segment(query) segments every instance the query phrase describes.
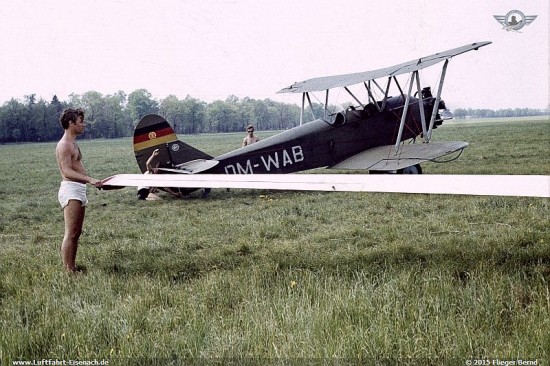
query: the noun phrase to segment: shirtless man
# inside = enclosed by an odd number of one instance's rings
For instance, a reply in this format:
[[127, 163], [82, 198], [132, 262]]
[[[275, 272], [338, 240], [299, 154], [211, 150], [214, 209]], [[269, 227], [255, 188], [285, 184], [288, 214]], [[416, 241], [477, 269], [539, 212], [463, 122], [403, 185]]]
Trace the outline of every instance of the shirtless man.
[[250, 145], [259, 141], [260, 139], [256, 136], [254, 136], [254, 127], [251, 125], [250, 124], [247, 128], [247, 136], [243, 139], [242, 146], [242, 147]]
[[78, 241], [81, 234], [85, 213], [85, 207], [88, 201], [86, 195], [86, 183], [91, 184], [98, 188], [102, 186], [102, 182], [87, 175], [82, 162], [82, 156], [79, 148], [76, 142], [76, 137], [84, 132], [85, 127], [84, 118], [84, 112], [80, 109], [69, 109], [64, 110], [60, 118], [60, 123], [64, 130], [64, 135], [58, 143], [56, 149], [56, 157], [62, 180], [58, 194], [58, 198], [64, 213], [65, 231], [63, 241], [61, 247], [61, 255], [65, 269], [72, 273], [80, 272], [75, 263], [78, 245]]

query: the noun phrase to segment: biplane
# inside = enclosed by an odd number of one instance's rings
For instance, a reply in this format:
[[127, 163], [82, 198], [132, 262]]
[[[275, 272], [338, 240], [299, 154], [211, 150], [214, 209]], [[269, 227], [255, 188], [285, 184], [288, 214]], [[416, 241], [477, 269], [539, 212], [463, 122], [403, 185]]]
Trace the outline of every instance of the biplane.
[[[135, 128], [133, 144], [136, 159], [141, 172], [147, 172], [146, 162], [154, 150], [159, 149], [157, 166], [161, 174], [119, 174], [104, 180], [104, 187], [140, 186], [173, 187], [191, 190], [199, 188], [246, 188], [298, 190], [344, 190], [439, 193], [461, 193], [472, 184], [464, 182], [463, 187], [451, 192], [435, 188], [435, 176], [414, 182], [396, 179], [399, 175], [422, 174], [421, 164], [459, 153], [469, 145], [465, 141], [432, 141], [433, 130], [445, 122], [441, 112], [446, 109], [441, 95], [449, 60], [455, 56], [486, 46], [492, 42], [477, 42], [396, 65], [372, 71], [316, 78], [295, 83], [277, 93], [302, 93], [300, 122], [298, 126], [227, 153], [214, 157], [179, 140], [173, 128], [163, 117], [153, 114], [143, 117]], [[443, 63], [435, 96], [430, 87], [422, 86], [419, 71], [439, 63]], [[342, 87], [354, 101], [347, 109], [331, 110], [329, 104], [329, 91]], [[304, 124], [307, 100], [310, 112], [315, 111], [310, 96], [316, 92], [324, 93], [323, 113]], [[340, 170], [365, 170], [371, 174], [289, 174], [322, 167]], [[360, 85], [365, 95], [363, 100], [349, 87]], [[408, 75], [406, 84], [401, 85], [397, 77], [404, 74]], [[389, 95], [392, 84], [398, 95]], [[465, 194], [474, 194], [470, 186]], [[511, 194], [507, 191], [500, 194]]]

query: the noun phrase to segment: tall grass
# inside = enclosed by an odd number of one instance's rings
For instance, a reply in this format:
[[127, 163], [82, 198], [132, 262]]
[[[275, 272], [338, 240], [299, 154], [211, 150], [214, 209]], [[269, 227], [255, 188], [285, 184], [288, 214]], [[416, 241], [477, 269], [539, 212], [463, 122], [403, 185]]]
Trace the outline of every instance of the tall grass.
[[[423, 364], [432, 362], [462, 364], [469, 358], [550, 360], [550, 241], [547, 199], [431, 195], [279, 192], [250, 190], [214, 190], [208, 200], [195, 193], [181, 200], [137, 201], [133, 188], [108, 192], [89, 189], [90, 201], [77, 261], [88, 269], [84, 277], [64, 274], [58, 252], [63, 234], [63, 216], [56, 200], [59, 177], [54, 157], [55, 144], [0, 145], [0, 213], [0, 364], [16, 360], [67, 359], [77, 360], [106, 359], [112, 364], [243, 364], [322, 364], [336, 358], [341, 363]], [[478, 174], [550, 174], [550, 123], [546, 120], [531, 121], [445, 125], [436, 131], [441, 138], [470, 141], [471, 145], [460, 159], [447, 164], [425, 164], [426, 173]], [[97, 179], [120, 172], [137, 172], [129, 140], [80, 141], [86, 168]], [[240, 143], [240, 135], [183, 136], [185, 141], [212, 154], [224, 153]]]

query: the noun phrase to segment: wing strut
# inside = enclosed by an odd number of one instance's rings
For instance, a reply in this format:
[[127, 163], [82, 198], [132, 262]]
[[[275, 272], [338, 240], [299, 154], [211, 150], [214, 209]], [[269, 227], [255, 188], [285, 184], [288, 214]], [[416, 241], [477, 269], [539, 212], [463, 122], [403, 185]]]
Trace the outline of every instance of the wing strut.
[[[378, 112], [382, 112], [384, 110], [386, 103], [391, 83], [392, 77], [389, 77], [388, 80], [385, 90], [381, 88], [379, 84], [374, 80], [369, 80], [368, 83], [365, 80], [363, 83], [368, 93], [369, 98], [369, 102], [370, 102], [375, 106], [378, 111]], [[384, 98], [382, 99], [382, 103], [380, 106], [376, 100], [372, 92], [371, 87], [371, 81], [377, 86], [380, 91], [384, 94]], [[355, 99], [357, 101], [361, 104], [356, 98], [352, 95]], [[351, 94], [352, 93], [348, 91], [348, 93], [350, 93]]]
[[401, 142], [402, 135], [404, 127], [410, 101], [410, 97], [412, 89], [413, 81], [415, 77], [418, 73], [418, 70], [411, 72], [411, 76], [409, 82], [409, 87], [404, 106], [403, 105], [403, 110], [401, 118], [399, 130], [395, 145], [396, 154], [396, 156], [399, 151], [399, 147]]
[[373, 95], [370, 89], [370, 81], [368, 81], [368, 83], [365, 81], [363, 81], [363, 84], [368, 93], [368, 100], [370, 104], [372, 102], [373, 104], [376, 103], [376, 100], [375, 100]]
[[304, 114], [305, 98], [306, 93], [303, 93], [302, 96], [302, 101], [300, 117], [300, 125], [304, 124], [303, 123]]
[[356, 102], [361, 106], [363, 105], [361, 101], [359, 101], [357, 97], [347, 88], [349, 87], [344, 87], [344, 88], [353, 99], [355, 99]]
[[419, 101], [419, 108], [421, 120], [422, 129], [424, 138], [426, 143], [427, 130], [424, 107], [422, 91], [420, 83], [420, 77], [418, 73], [418, 71], [416, 71], [416, 75], [417, 93]]
[[316, 119], [315, 113], [314, 110], [309, 93], [305, 93], [307, 98], [311, 113], [314, 120]]
[[404, 97], [404, 94], [402, 89], [396, 77], [397, 76], [393, 76], [393, 78], [402, 96]]
[[388, 81], [387, 83], [386, 90], [384, 93], [384, 98], [382, 104], [380, 108], [380, 111], [384, 110], [387, 101], [389, 90], [391, 83], [392, 78], [390, 77], [388, 77]]
[[329, 90], [331, 89], [327, 89], [326, 91], [325, 102], [324, 115], [324, 119], [327, 120], [328, 105], [329, 97]]
[[304, 92], [302, 95], [302, 104], [300, 116], [300, 125], [304, 124], [303, 123], [305, 106], [305, 99], [307, 98], [310, 108], [311, 113], [313, 117], [313, 119], [317, 119], [316, 118], [314, 111], [309, 94], [308, 92]]
[[369, 97], [369, 102], [370, 102], [377, 108], [378, 112], [381, 112], [383, 108], [380, 107], [377, 102], [372, 93], [370, 86], [371, 81], [369, 80], [367, 85], [367, 82], [363, 82], [364, 85], [368, 93]]
[[398, 134], [395, 145], [396, 154], [398, 153], [409, 105], [410, 105], [410, 99], [413, 83], [416, 82], [419, 104], [419, 108], [423, 133], [424, 137], [424, 142], [427, 143], [430, 141], [441, 98], [441, 95], [449, 59], [446, 59], [443, 65], [440, 79], [438, 87], [437, 94], [428, 128], [426, 128], [426, 122], [424, 106], [420, 81], [419, 70], [412, 71], [409, 81], [409, 86], [407, 94], [405, 95], [405, 105], [404, 103]]
[[377, 82], [377, 81], [373, 79], [372, 82], [377, 86], [381, 93], [384, 93], [384, 91]]
[[442, 71], [438, 88], [436, 99], [431, 116], [429, 128], [427, 134], [425, 138], [427, 143], [428, 142], [430, 141], [436, 116], [441, 98], [441, 94], [446, 72], [449, 59], [446, 59], [443, 65]]

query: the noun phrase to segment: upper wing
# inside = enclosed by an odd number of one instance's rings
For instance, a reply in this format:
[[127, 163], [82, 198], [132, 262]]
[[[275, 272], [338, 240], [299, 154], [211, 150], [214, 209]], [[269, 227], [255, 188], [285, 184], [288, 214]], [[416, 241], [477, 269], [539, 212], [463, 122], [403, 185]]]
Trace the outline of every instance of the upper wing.
[[330, 167], [332, 169], [368, 170], [391, 171], [402, 169], [410, 166], [439, 158], [465, 148], [469, 143], [458, 141], [441, 141], [436, 142], [413, 144], [404, 144], [399, 147], [399, 151], [396, 151], [394, 145], [381, 146], [366, 150], [351, 157]]
[[333, 88], [354, 85], [366, 81], [376, 79], [387, 76], [394, 76], [415, 71], [435, 64], [457, 55], [473, 50], [477, 50], [480, 47], [490, 44], [491, 42], [486, 41], [484, 42], [478, 42], [449, 50], [424, 57], [400, 64], [385, 68], [371, 71], [356, 73], [315, 78], [300, 82], [295, 83], [289, 87], [281, 89], [278, 93], [301, 93], [325, 90]]
[[103, 184], [106, 189], [110, 189], [123, 186], [143, 186], [193, 188], [201, 187], [210, 188], [233, 188], [328, 191], [371, 192], [446, 194], [546, 197], [550, 197], [550, 176], [522, 175], [407, 175], [394, 174], [376, 175], [338, 174], [241, 174], [232, 175], [220, 174], [200, 174], [196, 175], [176, 174], [122, 174], [103, 179]]

